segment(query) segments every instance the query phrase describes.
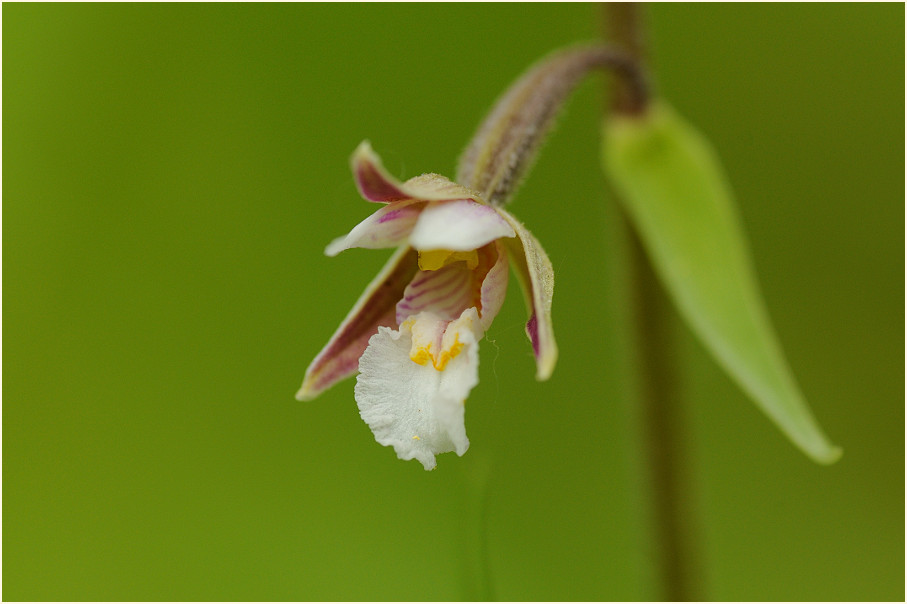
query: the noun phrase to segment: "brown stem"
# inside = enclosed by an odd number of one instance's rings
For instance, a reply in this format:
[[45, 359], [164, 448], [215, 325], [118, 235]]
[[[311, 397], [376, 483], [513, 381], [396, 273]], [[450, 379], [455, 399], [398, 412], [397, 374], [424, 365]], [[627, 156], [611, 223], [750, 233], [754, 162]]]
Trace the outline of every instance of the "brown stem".
[[[605, 40], [626, 54], [636, 65], [638, 72], [645, 72], [648, 61], [645, 48], [641, 7], [637, 2], [610, 2], [603, 6]], [[641, 108], [636, 99], [637, 94], [626, 78], [613, 77], [611, 107], [612, 111], [623, 114], [638, 113]]]
[[[681, 418], [678, 409], [673, 366], [669, 357], [671, 347], [667, 297], [659, 284], [640, 240], [627, 217], [623, 213], [623, 223], [627, 241], [629, 303], [631, 307], [631, 337], [635, 344], [637, 415], [647, 475], [642, 483], [647, 486], [652, 542], [650, 553], [656, 560], [660, 588], [659, 599], [667, 601], [687, 601], [696, 599], [694, 553], [688, 529], [684, 494], [686, 481]], [[646, 63], [641, 6], [634, 3], [604, 3], [605, 39], [638, 61], [642, 72]], [[637, 111], [632, 92], [623, 78], [613, 78], [610, 112], [633, 115]]]
[[686, 485], [682, 416], [679, 412], [674, 368], [669, 355], [672, 345], [666, 295], [657, 280], [638, 236], [624, 217], [623, 222], [628, 233], [628, 254], [632, 333], [636, 346], [638, 418], [644, 459], [648, 472], [643, 483], [647, 487], [652, 526], [651, 535], [653, 540], [650, 553], [656, 560], [660, 582], [659, 599], [666, 601], [685, 601], [696, 600], [694, 584], [695, 566], [689, 541]]

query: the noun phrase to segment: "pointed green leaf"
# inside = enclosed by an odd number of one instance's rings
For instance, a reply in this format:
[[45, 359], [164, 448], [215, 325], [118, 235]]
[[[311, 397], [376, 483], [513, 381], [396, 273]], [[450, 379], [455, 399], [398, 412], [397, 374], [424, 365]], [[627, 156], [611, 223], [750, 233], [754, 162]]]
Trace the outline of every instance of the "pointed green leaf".
[[833, 463], [840, 455], [840, 449], [831, 445], [812, 415], [791, 374], [762, 301], [730, 191], [715, 153], [705, 139], [664, 103], [653, 103], [642, 116], [612, 116], [604, 126], [604, 166], [642, 239], [658, 275], [686, 321], [724, 369], [797, 446], [819, 463]]

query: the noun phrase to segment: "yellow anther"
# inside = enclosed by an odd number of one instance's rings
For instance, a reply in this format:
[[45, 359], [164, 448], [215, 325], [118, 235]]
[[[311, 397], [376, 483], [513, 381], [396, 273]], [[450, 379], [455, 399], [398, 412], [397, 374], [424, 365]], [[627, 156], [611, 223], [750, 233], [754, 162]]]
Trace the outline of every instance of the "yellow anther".
[[443, 371], [449, 362], [460, 354], [470, 339], [461, 342], [460, 333], [465, 334], [474, 329], [473, 325], [475, 310], [472, 315], [465, 315], [455, 321], [443, 321], [428, 313], [409, 318], [401, 324], [401, 330], [409, 330], [411, 334], [410, 359], [416, 364], [425, 366], [430, 360], [435, 370]]
[[476, 250], [466, 251], [453, 251], [441, 249], [437, 250], [420, 251], [418, 254], [418, 264], [420, 269], [426, 271], [432, 271], [437, 270], [454, 262], [461, 261], [465, 261], [468, 269], [473, 270], [478, 266], [478, 253]]
[[435, 370], [442, 371], [445, 369], [448, 362], [458, 356], [463, 348], [464, 344], [460, 341], [458, 335], [454, 333], [454, 341], [437, 352], [432, 352], [432, 343], [417, 342], [414, 338], [410, 353], [410, 359], [414, 362], [420, 365], [426, 365], [430, 359]]
[[438, 356], [438, 358], [433, 358], [433, 365], [436, 370], [443, 371], [449, 361], [459, 355], [463, 347], [463, 343], [459, 341], [458, 335], [455, 335], [455, 342], [447, 349], [443, 349]]
[[431, 359], [431, 355], [430, 351], [426, 348], [418, 348], [411, 351], [410, 357], [412, 361], [420, 365], [424, 365]]
[[413, 436], [413, 440], [421, 440], [419, 436], [415, 435], [417, 436]]

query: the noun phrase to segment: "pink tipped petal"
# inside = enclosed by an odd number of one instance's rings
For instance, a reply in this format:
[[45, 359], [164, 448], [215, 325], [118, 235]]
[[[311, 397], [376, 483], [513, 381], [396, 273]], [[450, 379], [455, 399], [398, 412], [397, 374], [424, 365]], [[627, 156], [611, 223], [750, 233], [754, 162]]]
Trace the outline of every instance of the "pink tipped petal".
[[484, 249], [492, 249], [496, 254], [496, 258], [481, 283], [480, 297], [481, 301], [480, 322], [483, 332], [487, 330], [502, 306], [506, 295], [509, 277], [509, 269], [508, 254], [499, 240]]
[[299, 400], [310, 400], [335, 383], [355, 373], [358, 369], [359, 359], [368, 345], [369, 338], [377, 332], [379, 326], [396, 328], [395, 303], [403, 297], [403, 292], [418, 268], [416, 251], [402, 246], [389, 260], [377, 276], [370, 284], [324, 348], [308, 368], [301, 388], [295, 397]]
[[368, 141], [363, 141], [351, 157], [351, 166], [358, 190], [365, 199], [374, 202], [389, 202], [402, 200], [410, 198], [404, 191], [402, 183], [390, 175], [384, 168], [378, 155], [374, 153]]
[[537, 380], [547, 380], [553, 371], [558, 355], [557, 345], [554, 338], [551, 315], [554, 281], [553, 267], [542, 247], [533, 235], [518, 221], [506, 211], [497, 209], [505, 217], [517, 233], [517, 238], [504, 240], [508, 248], [513, 265], [523, 290], [530, 316], [526, 329], [532, 345], [537, 364]]
[[468, 251], [477, 249], [499, 238], [516, 236], [514, 229], [496, 208], [466, 199], [429, 204], [420, 215], [410, 237], [410, 245], [419, 250], [429, 250], [446, 249], [456, 251]]
[[336, 239], [327, 246], [325, 254], [329, 256], [334, 256], [343, 251], [354, 247], [372, 249], [378, 249], [396, 247], [404, 243], [415, 225], [419, 215], [426, 204], [422, 202], [408, 200], [390, 203], [379, 209], [352, 229], [348, 235]]

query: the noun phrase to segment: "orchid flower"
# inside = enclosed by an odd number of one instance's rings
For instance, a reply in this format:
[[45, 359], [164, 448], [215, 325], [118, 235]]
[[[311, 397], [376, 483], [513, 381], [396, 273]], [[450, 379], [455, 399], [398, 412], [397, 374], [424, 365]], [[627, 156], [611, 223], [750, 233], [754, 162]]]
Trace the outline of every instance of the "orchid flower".
[[383, 205], [346, 235], [333, 241], [324, 252], [330, 257], [353, 247], [398, 249], [367, 289], [307, 371], [297, 399], [310, 400], [331, 385], [359, 371], [354, 393], [361, 415], [381, 445], [392, 446], [400, 459], [418, 459], [428, 471], [436, 466], [435, 454], [453, 451], [462, 456], [469, 446], [464, 420], [466, 398], [478, 381], [478, 345], [503, 304], [511, 265], [525, 293], [530, 315], [526, 328], [537, 363], [537, 378], [544, 381], [551, 375], [558, 355], [551, 324], [551, 305], [554, 279], [551, 263], [535, 237], [509, 213], [486, 202], [478, 193], [436, 174], [425, 174], [401, 183], [388, 174], [367, 141], [361, 144], [350, 161], [356, 184], [364, 199]]
[[324, 252], [330, 257], [350, 248], [396, 248], [396, 252], [368, 287], [327, 344], [308, 368], [297, 399], [310, 400], [337, 382], [358, 372], [355, 396], [360, 413], [380, 444], [393, 447], [400, 459], [418, 459], [428, 471], [436, 466], [436, 454], [453, 451], [462, 456], [470, 445], [465, 430], [465, 399], [478, 381], [478, 346], [504, 302], [510, 266], [520, 280], [529, 313], [526, 329], [535, 356], [537, 380], [548, 380], [558, 357], [550, 318], [554, 279], [551, 262], [535, 237], [504, 208], [531, 164], [558, 111], [574, 87], [590, 70], [607, 66], [633, 77], [637, 75], [627, 57], [601, 46], [580, 46], [549, 56], [531, 68], [509, 88], [490, 111], [461, 157], [456, 182], [435, 174], [425, 174], [400, 182], [387, 173], [367, 141], [362, 143], [351, 158], [352, 171], [361, 196], [382, 206], [345, 236], [332, 241]]

